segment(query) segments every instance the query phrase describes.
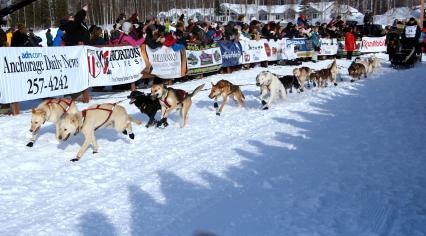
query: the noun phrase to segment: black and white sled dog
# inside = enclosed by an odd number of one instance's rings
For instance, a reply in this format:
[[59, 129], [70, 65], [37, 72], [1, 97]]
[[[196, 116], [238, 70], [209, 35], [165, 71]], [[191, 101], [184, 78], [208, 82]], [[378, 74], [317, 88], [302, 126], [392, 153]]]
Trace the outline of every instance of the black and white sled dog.
[[[260, 87], [260, 100], [262, 101], [263, 109], [266, 110], [270, 107], [273, 101], [279, 98], [283, 99], [287, 99], [287, 96], [285, 88], [276, 75], [270, 72], [264, 71], [257, 75], [256, 80], [256, 85]], [[267, 103], [264, 99], [268, 94], [269, 93], [270, 93], [269, 98]]]

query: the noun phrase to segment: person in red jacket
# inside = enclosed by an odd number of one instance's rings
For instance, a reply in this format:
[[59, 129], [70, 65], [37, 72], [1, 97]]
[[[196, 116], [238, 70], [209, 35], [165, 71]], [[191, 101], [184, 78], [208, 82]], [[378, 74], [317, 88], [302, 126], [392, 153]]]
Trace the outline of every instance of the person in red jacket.
[[348, 60], [352, 60], [353, 51], [355, 50], [356, 46], [355, 37], [353, 33], [352, 32], [352, 28], [350, 27], [349, 26], [346, 30], [345, 45], [345, 49], [347, 53], [347, 58]]

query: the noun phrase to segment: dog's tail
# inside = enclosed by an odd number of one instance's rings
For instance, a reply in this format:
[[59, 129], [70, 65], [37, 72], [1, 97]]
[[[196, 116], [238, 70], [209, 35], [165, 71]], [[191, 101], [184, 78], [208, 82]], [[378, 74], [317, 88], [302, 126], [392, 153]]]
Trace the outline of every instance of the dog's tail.
[[138, 125], [141, 125], [143, 123], [140, 121], [135, 119], [130, 116], [129, 117], [129, 121], [134, 123]]
[[205, 84], [203, 84], [199, 86], [191, 93], [187, 95], [190, 97], [193, 97], [194, 96], [201, 90], [202, 90]]

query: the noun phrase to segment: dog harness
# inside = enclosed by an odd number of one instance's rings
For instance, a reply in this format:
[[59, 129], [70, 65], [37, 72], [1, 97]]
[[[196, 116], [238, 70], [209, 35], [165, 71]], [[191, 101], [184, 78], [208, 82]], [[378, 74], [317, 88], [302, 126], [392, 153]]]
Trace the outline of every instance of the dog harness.
[[[73, 100], [63, 99], [49, 99], [47, 103], [47, 105], [51, 104], [55, 104], [59, 105], [63, 110], [65, 114], [69, 109], [71, 105], [73, 102]], [[68, 106], [64, 107], [61, 104], [61, 102], [65, 103]]]
[[[108, 116], [107, 118], [102, 124], [95, 128], [95, 132], [97, 130], [108, 122], [112, 115], [114, 109], [117, 104], [115, 103], [113, 104], [109, 103], [106, 105], [110, 105], [114, 106], [110, 109], [104, 108], [101, 107], [101, 105], [97, 105], [97, 106], [93, 108], [89, 108], [82, 111], [83, 121], [83, 126], [84, 124], [84, 120], [86, 119], [87, 111], [94, 110], [100, 110], [108, 112]], [[103, 105], [105, 105], [104, 103]]]
[[[187, 92], [183, 90], [178, 89], [174, 89], [176, 95], [177, 101], [179, 103], [177, 103], [179, 106], [188, 95], [188, 92]], [[171, 105], [167, 102], [168, 94], [169, 96], [169, 92], [168, 90], [166, 97], [162, 100], [161, 101], [165, 104], [167, 108], [171, 108]]]

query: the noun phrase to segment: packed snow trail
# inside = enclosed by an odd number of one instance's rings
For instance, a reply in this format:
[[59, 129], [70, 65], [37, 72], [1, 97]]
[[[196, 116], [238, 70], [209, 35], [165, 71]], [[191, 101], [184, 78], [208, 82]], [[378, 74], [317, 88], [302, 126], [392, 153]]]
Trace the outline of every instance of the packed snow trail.
[[[178, 128], [181, 119], [174, 112], [166, 129], [147, 129], [142, 126], [134, 127], [136, 139], [132, 141], [113, 130], [103, 129], [96, 132], [100, 152], [92, 156], [90, 148], [79, 163], [68, 162], [74, 157], [83, 141], [81, 134], [64, 143], [56, 142], [53, 124], [46, 125], [33, 149], [24, 147], [29, 138], [30, 112], [17, 117], [0, 116], [0, 128], [2, 135], [0, 142], [0, 235], [191, 235], [198, 232], [224, 235], [426, 235], [426, 145], [426, 94], [425, 65], [418, 65], [415, 69], [401, 71], [385, 68], [371, 78], [350, 84], [347, 77], [336, 87], [306, 89], [306, 93], [289, 95], [288, 101], [275, 103], [269, 111], [261, 111], [258, 99], [258, 87], [246, 86], [241, 89], [246, 97], [247, 109], [242, 109], [231, 101], [226, 105], [221, 117], [217, 117], [207, 91], [202, 92], [194, 97], [187, 128]], [[226, 75], [218, 75], [174, 86], [191, 92], [198, 84], [226, 79], [236, 84], [252, 83], [263, 67]], [[147, 118], [132, 105], [123, 104], [131, 115], [146, 122]], [[274, 66], [271, 71], [280, 74], [290, 74], [293, 67]], [[316, 68], [324, 68], [330, 61], [304, 64]], [[117, 101], [104, 94], [105, 99], [91, 102], [113, 102]], [[349, 62], [339, 59], [338, 64], [346, 69]], [[117, 97], [129, 95], [122, 93], [110, 96]], [[89, 105], [78, 104], [80, 109]], [[28, 107], [35, 104], [23, 104]]]

